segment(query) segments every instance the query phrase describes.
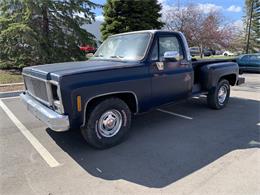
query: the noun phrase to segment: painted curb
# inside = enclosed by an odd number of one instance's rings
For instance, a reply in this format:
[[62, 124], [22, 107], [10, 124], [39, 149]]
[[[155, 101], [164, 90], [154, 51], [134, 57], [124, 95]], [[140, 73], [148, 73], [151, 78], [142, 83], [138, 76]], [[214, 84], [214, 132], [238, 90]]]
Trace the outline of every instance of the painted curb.
[[21, 90], [19, 91], [14, 91], [4, 92], [0, 92], [0, 98], [5, 98], [18, 96], [24, 91]]

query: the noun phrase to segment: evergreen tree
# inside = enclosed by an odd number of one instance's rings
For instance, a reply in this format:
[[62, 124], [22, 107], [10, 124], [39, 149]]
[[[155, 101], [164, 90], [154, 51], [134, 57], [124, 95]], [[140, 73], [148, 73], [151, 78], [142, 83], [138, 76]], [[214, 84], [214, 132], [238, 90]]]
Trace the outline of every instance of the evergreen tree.
[[[245, 3], [245, 15], [244, 19], [245, 33], [245, 52], [247, 49], [247, 41], [248, 43], [248, 52], [251, 53], [260, 52], [260, 1], [258, 0], [246, 0]], [[248, 41], [249, 38], [249, 43]], [[252, 11], [252, 15], [251, 13]], [[250, 21], [251, 19], [251, 23]]]
[[131, 31], [141, 30], [154, 29], [160, 29], [164, 25], [159, 19], [161, 16], [161, 5], [155, 0], [108, 0], [103, 9], [105, 20], [101, 27], [102, 38], [105, 39], [109, 36], [113, 34], [121, 33]]
[[93, 43], [95, 37], [80, 27], [86, 23], [90, 23], [94, 18], [94, 13], [90, 10], [98, 5], [88, 0], [55, 0], [0, 0], [0, 68], [11, 67], [21, 67], [31, 65], [49, 63], [60, 62], [72, 60], [84, 60], [84, 53], [79, 50], [79, 45], [86, 43]]

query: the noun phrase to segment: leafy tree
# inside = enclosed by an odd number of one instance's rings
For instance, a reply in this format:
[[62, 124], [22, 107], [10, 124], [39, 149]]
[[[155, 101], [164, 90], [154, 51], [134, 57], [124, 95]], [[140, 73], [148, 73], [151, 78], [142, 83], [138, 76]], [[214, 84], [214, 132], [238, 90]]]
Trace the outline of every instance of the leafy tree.
[[161, 5], [155, 0], [141, 0], [143, 1], [137, 0], [108, 0], [103, 9], [105, 20], [101, 27], [102, 38], [105, 39], [109, 36], [113, 34], [121, 33], [131, 31], [141, 30], [154, 29], [160, 29], [164, 25], [159, 19], [161, 16], [160, 9], [161, 11]]
[[55, 0], [0, 0], [0, 68], [20, 67], [38, 64], [60, 62], [72, 60], [80, 60], [84, 59], [84, 53], [79, 50], [79, 45], [86, 43], [94, 43], [94, 36], [80, 27], [86, 23], [90, 23], [94, 18], [94, 13], [90, 10], [98, 5], [88, 0]]
[[260, 1], [258, 0], [246, 0], [245, 3], [245, 14], [244, 19], [245, 33], [245, 51], [250, 53], [250, 52], [254, 53], [255, 52], [260, 52]]
[[219, 12], [212, 10], [206, 14], [199, 6], [193, 4], [189, 4], [187, 7], [179, 9], [173, 8], [168, 10], [164, 13], [165, 15], [164, 20], [166, 24], [166, 27], [168, 30], [179, 31], [183, 32], [190, 46], [195, 46], [200, 48], [200, 56], [203, 57], [203, 52], [204, 48], [209, 48], [213, 49], [226, 48], [230, 45], [233, 36], [232, 27], [229, 25], [224, 23], [223, 16]]

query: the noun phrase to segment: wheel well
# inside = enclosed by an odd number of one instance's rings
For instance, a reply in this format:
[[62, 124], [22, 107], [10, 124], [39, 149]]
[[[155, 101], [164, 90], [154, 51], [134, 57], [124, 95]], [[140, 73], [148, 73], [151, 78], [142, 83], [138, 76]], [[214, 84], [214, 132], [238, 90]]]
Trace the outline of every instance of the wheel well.
[[236, 83], [236, 74], [229, 74], [231, 75], [226, 75], [222, 77], [221, 77], [219, 81], [223, 79], [227, 79], [225, 80], [229, 81], [230, 85], [234, 86]]
[[137, 97], [132, 93], [128, 92], [126, 93], [122, 93], [110, 94], [97, 97], [94, 98], [89, 101], [86, 106], [85, 111], [89, 108], [93, 107], [101, 101], [108, 98], [115, 97], [119, 98], [125, 102], [128, 106], [133, 114], [138, 112], [138, 102]]

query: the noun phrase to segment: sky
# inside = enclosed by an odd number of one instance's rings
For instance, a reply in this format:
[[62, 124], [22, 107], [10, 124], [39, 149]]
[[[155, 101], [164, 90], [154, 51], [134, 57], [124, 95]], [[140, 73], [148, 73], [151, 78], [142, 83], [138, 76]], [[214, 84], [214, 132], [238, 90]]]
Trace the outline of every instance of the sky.
[[[167, 7], [177, 6], [179, 1], [179, 3], [180, 7], [184, 7], [186, 5], [190, 3], [196, 4], [200, 6], [206, 11], [213, 9], [221, 11], [221, 12], [228, 21], [233, 22], [241, 22], [242, 16], [243, 16], [243, 12], [244, 0], [159, 0], [160, 4], [161, 3], [163, 7], [162, 13]], [[103, 20], [102, 9], [96, 9], [95, 11], [97, 20], [101, 21]], [[91, 0], [94, 2], [103, 5], [105, 4], [106, 0]]]
[[[243, 12], [244, 0], [158, 0], [162, 5], [162, 13], [166, 10], [172, 7], [177, 7], [179, 1], [179, 7], [184, 7], [191, 3], [200, 6], [204, 12], [208, 12], [213, 9], [213, 10], [217, 10], [221, 12], [223, 15], [226, 21], [226, 23], [231, 23], [236, 27], [241, 30], [243, 25], [242, 20]], [[99, 41], [101, 38], [100, 29], [99, 31], [100, 25], [104, 19], [101, 8], [97, 9], [94, 10], [94, 11], [96, 15], [96, 20], [97, 21], [92, 24], [84, 26], [87, 30], [96, 36]], [[106, 3], [106, 0], [92, 0], [92, 2], [103, 5]]]

